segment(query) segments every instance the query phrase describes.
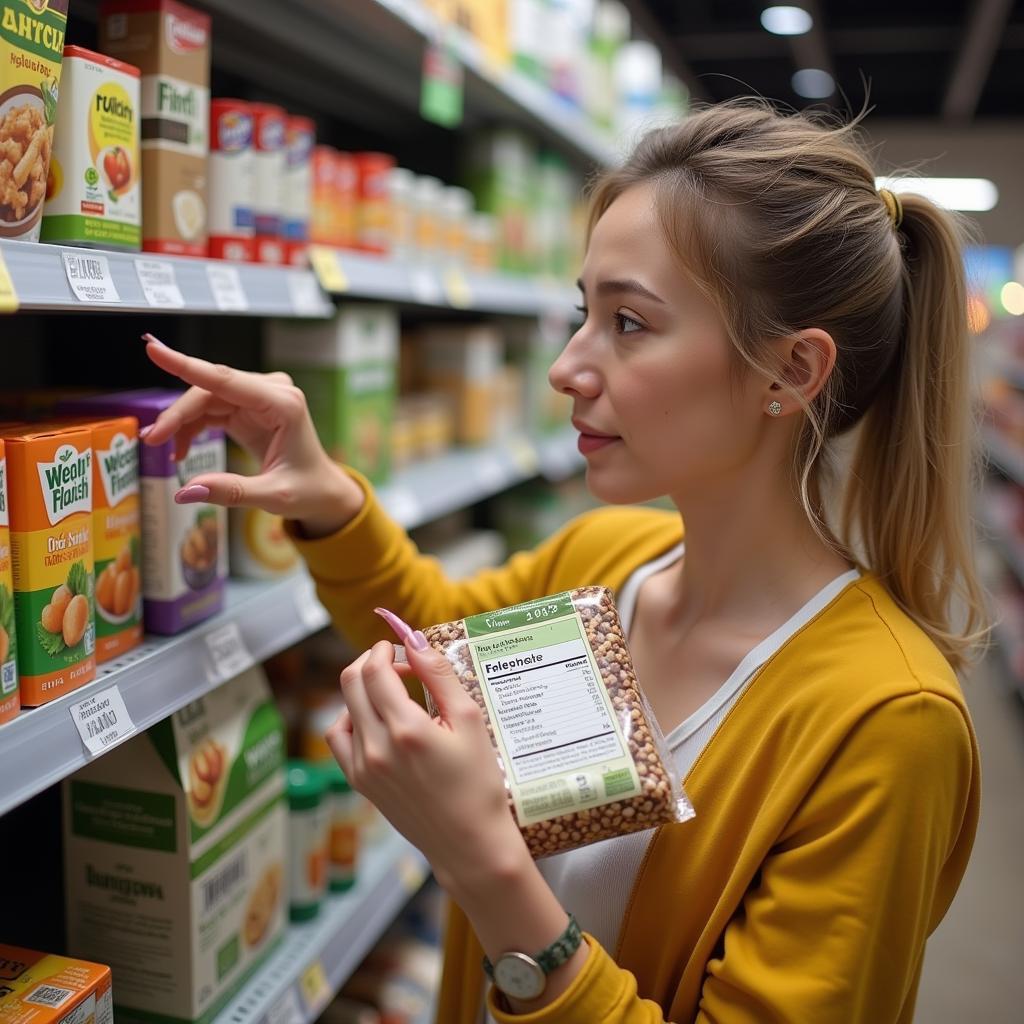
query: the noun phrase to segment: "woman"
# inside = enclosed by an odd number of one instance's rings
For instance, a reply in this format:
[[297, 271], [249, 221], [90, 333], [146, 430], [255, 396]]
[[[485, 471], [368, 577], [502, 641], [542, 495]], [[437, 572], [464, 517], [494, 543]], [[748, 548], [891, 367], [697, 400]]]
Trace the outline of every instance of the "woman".
[[[329, 732], [333, 752], [355, 783], [426, 856], [458, 907], [449, 924], [439, 1022], [475, 1024], [486, 1011], [500, 1024], [638, 1024], [642, 1022], [911, 1022], [925, 944], [954, 896], [970, 853], [980, 801], [977, 748], [956, 676], [981, 632], [982, 598], [973, 574], [968, 503], [972, 469], [965, 295], [957, 225], [926, 199], [876, 191], [871, 167], [848, 128], [833, 130], [744, 101], [709, 109], [645, 138], [625, 166], [604, 175], [593, 190], [590, 241], [581, 280], [585, 321], [549, 372], [553, 386], [571, 397], [591, 491], [614, 506], [670, 495], [681, 515], [627, 507], [583, 515], [541, 546], [467, 582], [451, 583], [382, 511], [364, 480], [331, 464], [317, 443], [302, 396], [283, 375], [257, 376], [203, 363], [151, 343], [152, 359], [194, 387], [150, 429], [151, 444], [176, 435], [181, 449], [205, 424], [218, 423], [263, 458], [256, 478], [200, 476], [178, 498], [257, 505], [285, 515], [338, 626], [362, 644], [381, 639], [340, 677], [348, 710]], [[609, 841], [534, 864], [514, 824], [480, 713], [421, 635], [393, 618], [411, 665], [396, 667], [377, 605], [421, 627], [587, 584], [614, 588], [640, 680], [667, 735], [697, 814], [691, 822]], [[479, 956], [535, 955], [561, 937], [564, 963], [540, 973], [539, 993], [513, 980], [487, 992]], [[432, 721], [402, 686], [414, 670], [443, 713]], [[834, 446], [856, 425], [840, 487], [828, 472]], [[565, 929], [570, 911], [586, 931], [578, 946]]]

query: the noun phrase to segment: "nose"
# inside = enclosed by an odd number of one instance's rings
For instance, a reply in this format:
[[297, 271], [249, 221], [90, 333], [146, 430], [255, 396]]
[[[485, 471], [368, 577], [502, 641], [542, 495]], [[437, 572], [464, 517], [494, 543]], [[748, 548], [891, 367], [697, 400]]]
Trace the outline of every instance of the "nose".
[[549, 382], [554, 390], [572, 397], [578, 396], [590, 399], [596, 398], [601, 390], [601, 378], [593, 362], [586, 337], [586, 324], [574, 334], [565, 348], [554, 362], [549, 370]]

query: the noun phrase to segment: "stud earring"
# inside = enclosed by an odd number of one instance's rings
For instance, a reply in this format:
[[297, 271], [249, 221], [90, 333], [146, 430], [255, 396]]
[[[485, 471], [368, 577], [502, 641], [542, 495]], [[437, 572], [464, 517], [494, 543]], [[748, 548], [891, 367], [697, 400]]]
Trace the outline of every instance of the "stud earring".
[[776, 400], [771, 402], [768, 408], [768, 413], [774, 417], [780, 416], [782, 410], [782, 404]]

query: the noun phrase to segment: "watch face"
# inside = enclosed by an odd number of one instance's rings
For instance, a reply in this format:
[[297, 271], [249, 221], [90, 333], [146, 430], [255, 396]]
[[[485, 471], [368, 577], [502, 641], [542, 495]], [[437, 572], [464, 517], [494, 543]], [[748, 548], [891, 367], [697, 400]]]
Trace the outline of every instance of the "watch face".
[[543, 992], [546, 986], [546, 975], [537, 962], [525, 954], [517, 953], [506, 953], [499, 958], [494, 966], [494, 982], [504, 994], [524, 1001], [538, 998]]

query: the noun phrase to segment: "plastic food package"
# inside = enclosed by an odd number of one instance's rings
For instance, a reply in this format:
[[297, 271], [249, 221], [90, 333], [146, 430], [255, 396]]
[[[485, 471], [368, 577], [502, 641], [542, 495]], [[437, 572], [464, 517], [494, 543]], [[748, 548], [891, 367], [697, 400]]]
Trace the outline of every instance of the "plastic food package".
[[[574, 849], [605, 839], [687, 820], [694, 815], [662, 733], [639, 686], [610, 590], [592, 585], [489, 613], [430, 627], [424, 631], [430, 644], [449, 659], [463, 685], [483, 710], [504, 776], [512, 812], [535, 859]], [[439, 713], [427, 694], [427, 708], [435, 718]]]

